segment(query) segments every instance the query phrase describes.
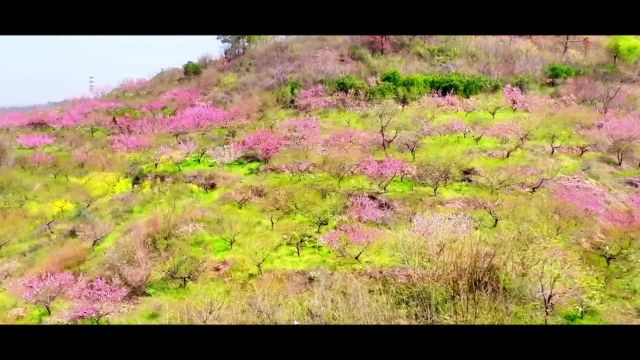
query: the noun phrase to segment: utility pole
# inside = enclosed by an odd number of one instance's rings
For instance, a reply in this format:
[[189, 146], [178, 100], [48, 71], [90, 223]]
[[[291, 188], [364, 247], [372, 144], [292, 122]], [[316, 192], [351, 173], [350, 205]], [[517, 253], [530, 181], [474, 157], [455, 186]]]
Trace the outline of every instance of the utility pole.
[[89, 90], [92, 97], [94, 96], [94, 78], [95, 77], [91, 76], [89, 78]]

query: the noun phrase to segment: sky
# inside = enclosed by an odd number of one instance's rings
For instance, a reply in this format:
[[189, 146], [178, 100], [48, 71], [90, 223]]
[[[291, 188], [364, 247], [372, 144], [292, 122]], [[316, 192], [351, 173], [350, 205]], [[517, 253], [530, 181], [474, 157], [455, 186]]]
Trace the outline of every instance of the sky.
[[207, 54], [217, 57], [221, 52], [221, 43], [213, 36], [0, 36], [0, 107], [9, 106], [22, 106], [54, 102], [89, 94], [89, 77], [93, 76], [96, 87], [108, 85], [115, 86], [127, 79], [149, 78], [163, 69], [174, 67], [180, 67], [189, 60], [195, 61], [201, 56]]

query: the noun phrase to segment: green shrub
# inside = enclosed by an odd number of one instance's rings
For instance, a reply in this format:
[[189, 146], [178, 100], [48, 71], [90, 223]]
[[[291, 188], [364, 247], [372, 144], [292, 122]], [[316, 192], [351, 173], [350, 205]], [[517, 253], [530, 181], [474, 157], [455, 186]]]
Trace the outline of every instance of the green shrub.
[[368, 94], [369, 98], [373, 100], [395, 98], [400, 101], [407, 101], [414, 100], [432, 91], [437, 91], [443, 93], [454, 93], [464, 97], [468, 97], [483, 92], [498, 90], [503, 85], [498, 81], [492, 80], [484, 76], [474, 75], [465, 75], [457, 73], [439, 74], [414, 74], [402, 76], [397, 70], [392, 70], [384, 73], [381, 77], [382, 83], [374, 88], [369, 89]]
[[457, 73], [450, 73], [446, 74], [427, 75], [424, 82], [428, 81], [429, 87], [433, 90], [445, 93], [454, 93], [467, 98], [478, 93], [492, 90], [496, 88], [497, 86], [496, 82], [484, 76], [478, 75], [465, 75]]
[[371, 56], [370, 52], [366, 49], [360, 46], [352, 46], [349, 50], [349, 51], [350, 56], [353, 60], [361, 62], [365, 64], [369, 64], [371, 61]]
[[201, 75], [202, 71], [202, 67], [198, 64], [194, 62], [190, 61], [183, 66], [183, 71], [184, 75], [188, 77]]
[[387, 82], [383, 82], [375, 87], [370, 88], [367, 93], [367, 97], [372, 100], [377, 100], [392, 99], [396, 97], [396, 87], [391, 83]]
[[175, 116], [177, 112], [176, 109], [174, 109], [166, 107], [161, 110], [161, 112], [162, 114], [167, 117], [170, 116]]
[[220, 79], [220, 86], [224, 89], [228, 90], [231, 89], [237, 84], [238, 80], [238, 75], [234, 73], [230, 73], [225, 75]]
[[637, 62], [640, 58], [640, 39], [635, 36], [613, 36], [607, 46], [607, 50], [612, 54], [614, 60], [614, 64], [617, 63], [618, 58], [619, 58], [626, 62], [633, 63]]
[[410, 52], [415, 55], [420, 57], [426, 60], [434, 60], [439, 63], [449, 63], [460, 55], [460, 51], [456, 48], [448, 44], [434, 45], [427, 45], [422, 41], [417, 39], [412, 42], [410, 49]]
[[393, 85], [398, 86], [402, 78], [401, 74], [396, 70], [392, 70], [384, 73], [381, 77], [381, 81], [393, 84]]
[[353, 75], [348, 75], [337, 78], [324, 79], [321, 83], [326, 87], [335, 91], [347, 93], [351, 90], [360, 91], [365, 92], [368, 87], [366, 83], [361, 79]]
[[554, 64], [550, 64], [547, 68], [545, 72], [546, 76], [554, 81], [557, 80], [562, 80], [580, 75], [582, 73], [578, 69], [572, 68], [574, 67], [568, 65]]
[[136, 119], [140, 118], [142, 116], [142, 112], [139, 110], [135, 108], [123, 107], [125, 108], [118, 108], [114, 109], [111, 113], [111, 115], [118, 117], [127, 117], [131, 118]]
[[361, 79], [352, 75], [348, 75], [338, 78], [335, 83], [335, 90], [342, 92], [349, 92], [350, 90], [363, 91], [367, 89], [367, 84]]
[[296, 97], [302, 86], [301, 82], [297, 80], [288, 80], [283, 86], [276, 90], [276, 101], [282, 106], [288, 107], [293, 106]]

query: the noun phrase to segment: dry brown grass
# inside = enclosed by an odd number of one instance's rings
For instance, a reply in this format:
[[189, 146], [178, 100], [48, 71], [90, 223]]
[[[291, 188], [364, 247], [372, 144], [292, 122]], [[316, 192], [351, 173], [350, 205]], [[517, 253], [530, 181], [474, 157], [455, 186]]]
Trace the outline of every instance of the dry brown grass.
[[61, 248], [52, 252], [43, 260], [32, 268], [31, 272], [35, 273], [46, 272], [54, 272], [68, 270], [72, 269], [84, 263], [87, 259], [91, 250], [91, 243], [72, 240], [68, 242]]

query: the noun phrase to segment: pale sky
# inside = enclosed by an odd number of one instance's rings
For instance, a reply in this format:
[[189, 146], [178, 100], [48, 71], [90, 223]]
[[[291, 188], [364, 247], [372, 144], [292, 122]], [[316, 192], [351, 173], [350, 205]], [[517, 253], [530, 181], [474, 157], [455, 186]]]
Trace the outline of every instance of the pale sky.
[[118, 85], [122, 80], [130, 78], [149, 78], [164, 68], [180, 67], [189, 60], [197, 61], [200, 56], [207, 54], [217, 57], [221, 52], [221, 45], [215, 36], [0, 36], [0, 106], [20, 106], [59, 101], [89, 94], [89, 76], [93, 76], [96, 87], [103, 85]]

